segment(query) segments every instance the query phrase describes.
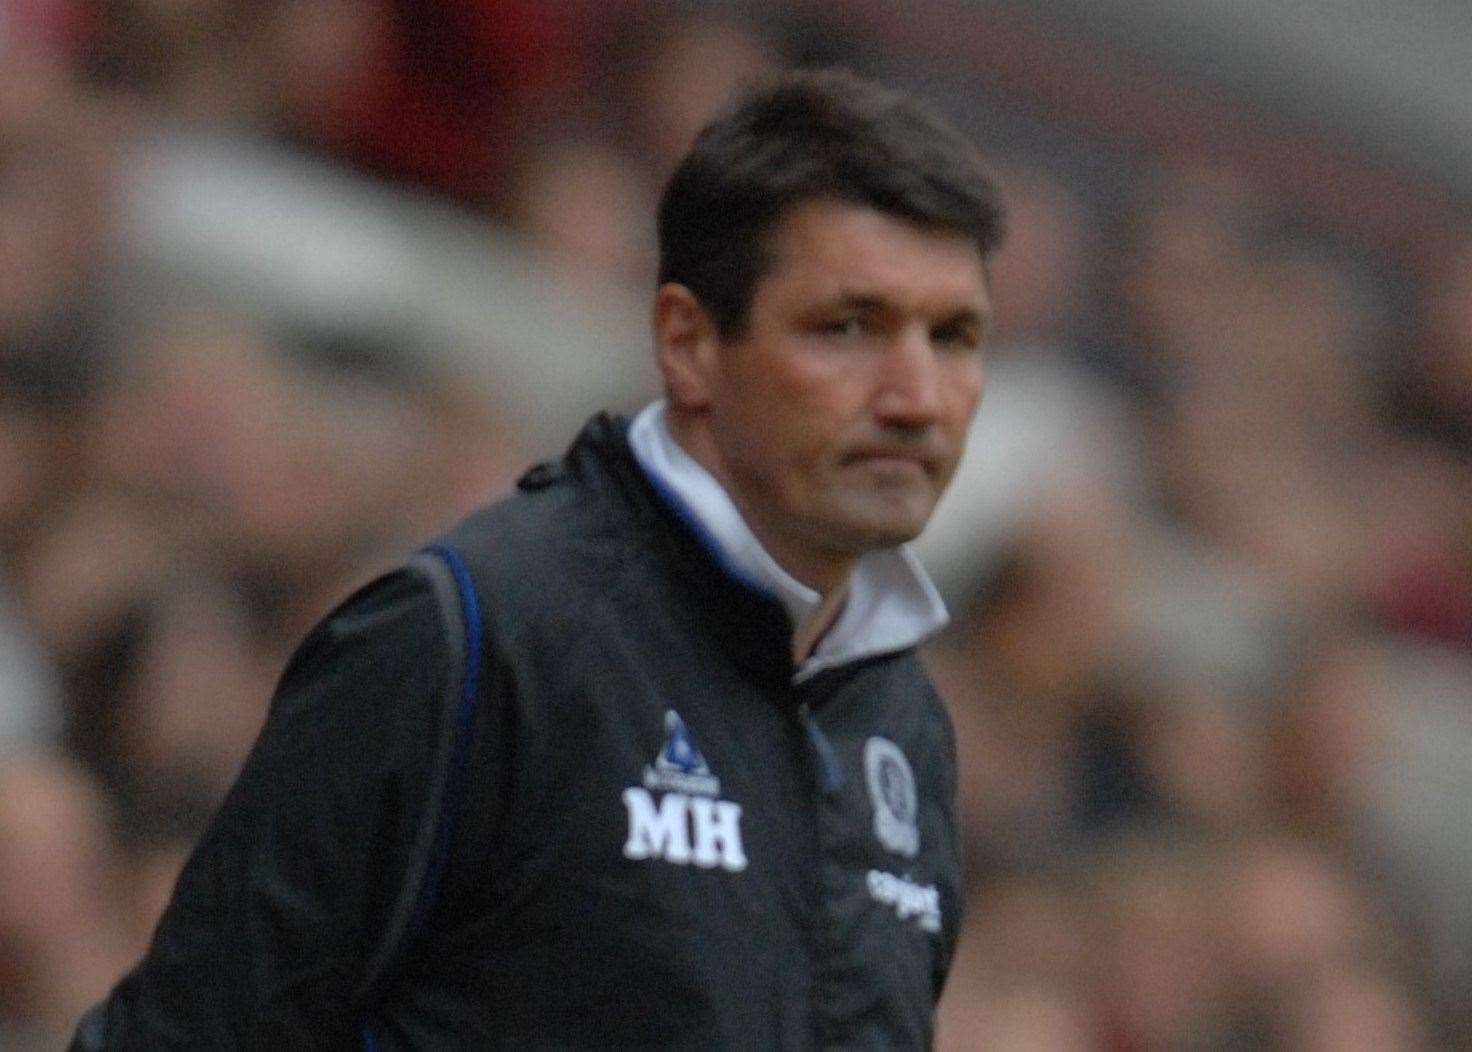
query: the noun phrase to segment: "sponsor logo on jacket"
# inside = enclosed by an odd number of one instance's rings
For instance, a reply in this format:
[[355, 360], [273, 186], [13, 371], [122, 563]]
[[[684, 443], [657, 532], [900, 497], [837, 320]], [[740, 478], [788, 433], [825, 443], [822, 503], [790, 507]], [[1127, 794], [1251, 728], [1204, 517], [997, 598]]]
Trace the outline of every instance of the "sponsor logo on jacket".
[[655, 761], [644, 769], [642, 786], [626, 787], [622, 797], [628, 816], [628, 836], [623, 849], [624, 857], [635, 861], [657, 859], [676, 864], [739, 872], [748, 865], [741, 834], [742, 807], [733, 801], [717, 799], [721, 787], [676, 711], [668, 710], [665, 717], [666, 741]]
[[900, 921], [915, 920], [921, 930], [934, 933], [941, 930], [941, 913], [939, 892], [934, 885], [920, 885], [908, 879], [880, 870], [869, 870], [866, 881], [870, 896], [877, 902], [893, 907]]

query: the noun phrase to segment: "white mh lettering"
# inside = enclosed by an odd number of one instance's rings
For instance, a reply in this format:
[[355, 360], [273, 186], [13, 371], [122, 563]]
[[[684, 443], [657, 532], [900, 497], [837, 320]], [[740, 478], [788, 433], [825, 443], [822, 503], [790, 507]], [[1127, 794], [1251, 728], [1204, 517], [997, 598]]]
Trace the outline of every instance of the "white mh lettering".
[[628, 812], [629, 832], [623, 851], [625, 857], [635, 860], [659, 858], [682, 864], [690, 862], [691, 852], [687, 818], [689, 798], [680, 793], [665, 793], [657, 809], [649, 791], [640, 787], [631, 787], [624, 790], [623, 800]]
[[661, 859], [678, 864], [694, 864], [703, 868], [721, 868], [731, 872], [742, 872], [748, 865], [740, 830], [741, 806], [734, 802], [675, 792], [665, 792], [657, 805], [648, 789], [636, 786], [625, 789], [622, 797], [628, 814], [629, 832], [622, 854], [632, 860]]
[[695, 836], [693, 860], [697, 866], [712, 868], [718, 865], [730, 872], [740, 872], [748, 866], [740, 831], [741, 806], [735, 802], [698, 797], [690, 800]]

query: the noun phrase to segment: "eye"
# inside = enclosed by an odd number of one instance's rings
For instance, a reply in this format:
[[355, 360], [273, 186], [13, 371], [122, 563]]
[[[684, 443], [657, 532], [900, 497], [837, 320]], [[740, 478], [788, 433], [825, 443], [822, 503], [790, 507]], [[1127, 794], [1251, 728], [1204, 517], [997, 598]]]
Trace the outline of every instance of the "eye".
[[967, 321], [958, 321], [938, 326], [931, 331], [931, 339], [937, 347], [956, 351], [969, 352], [979, 349], [981, 342], [981, 333], [979, 327]]
[[817, 331], [820, 335], [844, 338], [851, 338], [863, 335], [866, 330], [864, 319], [856, 315], [851, 315], [826, 320], [817, 325]]

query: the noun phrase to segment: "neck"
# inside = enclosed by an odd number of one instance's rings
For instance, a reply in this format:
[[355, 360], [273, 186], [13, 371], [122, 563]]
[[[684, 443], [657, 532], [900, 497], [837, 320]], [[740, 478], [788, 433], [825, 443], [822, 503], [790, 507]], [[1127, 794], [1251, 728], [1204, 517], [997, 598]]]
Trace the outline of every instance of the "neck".
[[728, 471], [709, 432], [700, 419], [679, 411], [672, 405], [666, 411], [666, 423], [676, 443], [719, 482], [731, 498], [742, 518], [765, 550], [793, 578], [825, 597], [841, 594], [858, 559], [850, 555], [811, 550], [788, 542], [783, 532], [773, 527]]

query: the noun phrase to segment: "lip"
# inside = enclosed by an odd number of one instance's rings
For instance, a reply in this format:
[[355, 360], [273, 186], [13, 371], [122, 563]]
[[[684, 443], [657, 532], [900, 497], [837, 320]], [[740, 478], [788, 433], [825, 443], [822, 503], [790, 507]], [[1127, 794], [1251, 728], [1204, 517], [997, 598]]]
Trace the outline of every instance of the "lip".
[[932, 469], [932, 459], [921, 452], [913, 450], [881, 448], [858, 450], [849, 457], [850, 463], [860, 463], [885, 468], [913, 468], [929, 473]]

